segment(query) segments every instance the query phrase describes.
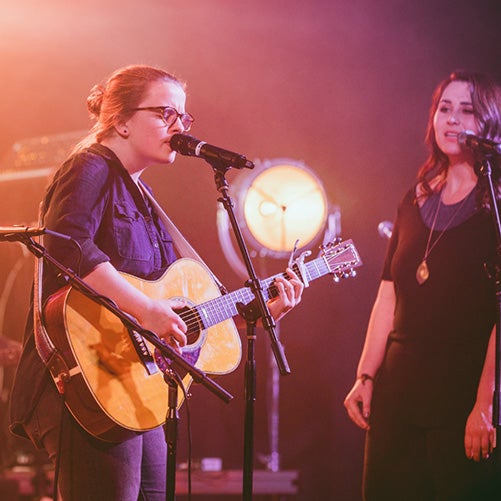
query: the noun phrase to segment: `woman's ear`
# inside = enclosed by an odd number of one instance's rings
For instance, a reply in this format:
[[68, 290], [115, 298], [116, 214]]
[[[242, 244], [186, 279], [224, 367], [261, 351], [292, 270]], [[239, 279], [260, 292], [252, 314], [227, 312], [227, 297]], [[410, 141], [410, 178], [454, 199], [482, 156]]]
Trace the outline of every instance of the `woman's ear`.
[[114, 127], [116, 131], [119, 136], [125, 139], [128, 138], [129, 134], [129, 130], [127, 125], [126, 122], [125, 122], [121, 120], [117, 120], [115, 123]]

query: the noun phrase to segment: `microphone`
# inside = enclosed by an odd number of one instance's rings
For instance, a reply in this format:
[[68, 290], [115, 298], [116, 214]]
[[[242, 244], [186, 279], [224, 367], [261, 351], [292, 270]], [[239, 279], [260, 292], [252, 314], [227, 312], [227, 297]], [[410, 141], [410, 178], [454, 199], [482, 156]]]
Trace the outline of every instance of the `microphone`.
[[37, 227], [19, 226], [16, 225], [12, 226], [0, 226], [0, 241], [14, 241], [21, 240], [26, 237], [30, 237], [37, 236], [44, 234], [49, 234], [61, 238], [68, 240], [72, 240], [72, 238], [67, 235], [61, 234], [47, 229], [43, 227]]
[[474, 135], [471, 131], [466, 131], [458, 133], [458, 143], [463, 146], [465, 146], [470, 149], [477, 152], [489, 155], [492, 154], [501, 154], [501, 143], [497, 143], [494, 141]]
[[190, 156], [196, 156], [202, 158], [210, 163], [214, 161], [221, 162], [226, 165], [239, 169], [247, 168], [254, 169], [254, 164], [243, 155], [226, 150], [206, 143], [190, 135], [184, 134], [174, 134], [170, 141], [171, 148], [183, 155]]
[[393, 223], [389, 221], [383, 221], [379, 223], [378, 228], [379, 235], [384, 238], [386, 238], [390, 239], [392, 235], [393, 229]]

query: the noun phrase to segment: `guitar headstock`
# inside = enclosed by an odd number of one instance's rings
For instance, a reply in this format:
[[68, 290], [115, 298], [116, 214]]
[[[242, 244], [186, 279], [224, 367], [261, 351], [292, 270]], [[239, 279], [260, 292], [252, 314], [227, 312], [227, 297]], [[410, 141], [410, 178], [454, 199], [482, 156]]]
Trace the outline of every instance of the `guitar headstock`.
[[351, 239], [339, 243], [331, 242], [321, 247], [320, 257], [323, 258], [329, 270], [329, 273], [333, 274], [333, 278], [335, 282], [339, 282], [341, 278], [347, 278], [356, 276], [355, 268], [361, 266], [362, 262], [358, 252], [355, 247]]

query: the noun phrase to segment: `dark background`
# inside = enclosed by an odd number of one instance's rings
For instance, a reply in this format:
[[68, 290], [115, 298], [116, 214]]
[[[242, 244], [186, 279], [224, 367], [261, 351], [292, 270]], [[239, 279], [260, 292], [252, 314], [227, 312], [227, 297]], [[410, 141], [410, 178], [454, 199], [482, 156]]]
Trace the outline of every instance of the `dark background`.
[[[315, 283], [305, 293], [302, 305], [281, 322], [280, 329], [292, 375], [280, 378], [280, 451], [282, 468], [300, 471], [302, 499], [359, 500], [364, 434], [347, 419], [342, 402], [353, 381], [369, 313], [377, 287], [387, 241], [378, 235], [378, 222], [393, 218], [398, 201], [411, 184], [426, 153], [423, 140], [431, 94], [437, 82], [457, 68], [476, 69], [501, 77], [500, 1], [321, 0], [304, 1], [164, 0], [126, 1], [1, 0], [0, 11], [0, 174], [25, 169], [31, 158], [16, 167], [13, 145], [31, 137], [39, 155], [45, 144], [50, 167], [57, 163], [53, 136], [81, 131], [90, 126], [84, 102], [91, 87], [117, 68], [134, 62], [162, 66], [188, 82], [188, 110], [197, 118], [193, 134], [213, 144], [244, 153], [253, 160], [288, 158], [304, 162], [322, 179], [330, 203], [340, 206], [343, 237], [353, 239], [365, 263], [355, 278], [334, 285], [327, 277]], [[169, 214], [227, 287], [233, 289], [243, 284], [226, 261], [218, 239], [216, 225], [217, 195], [210, 166], [200, 159], [178, 158], [173, 166], [151, 169], [145, 176]], [[236, 397], [228, 406], [201, 388], [194, 388], [191, 404], [194, 457], [221, 456], [225, 468], [242, 468], [243, 441], [243, 369], [217, 380]], [[29, 265], [21, 266], [27, 259], [16, 244], [3, 244], [0, 249], [1, 329], [4, 336], [20, 341], [29, 287]], [[0, 182], [1, 224], [32, 223], [46, 178]], [[268, 453], [266, 388], [270, 378], [267, 334], [258, 332], [258, 386], [255, 435], [256, 468], [261, 467], [257, 455]], [[267, 259], [258, 269], [269, 275], [283, 269], [283, 261]], [[186, 414], [181, 411], [180, 459], [186, 458]], [[228, 176], [230, 184], [244, 173], [233, 171]]]

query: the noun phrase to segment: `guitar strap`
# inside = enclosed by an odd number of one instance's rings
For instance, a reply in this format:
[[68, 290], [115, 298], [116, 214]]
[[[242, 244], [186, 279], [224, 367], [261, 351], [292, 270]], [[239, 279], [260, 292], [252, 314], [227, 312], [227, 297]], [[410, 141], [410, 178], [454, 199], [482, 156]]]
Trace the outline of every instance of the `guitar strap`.
[[165, 212], [153, 196], [150, 191], [146, 189], [146, 188], [140, 180], [140, 187], [144, 195], [147, 196], [166, 228], [172, 238], [174, 244], [180, 256], [190, 258], [198, 261], [204, 265], [207, 269], [223, 294], [227, 292], [224, 286], [210, 270], [201, 257], [189, 243]]
[[[49, 336], [45, 328], [42, 315], [42, 291], [43, 269], [43, 257], [37, 257], [35, 261], [33, 285], [33, 310], [34, 336], [36, 348], [39, 355], [44, 364], [48, 369], [60, 394], [64, 394], [64, 383], [70, 380], [71, 376], [80, 371], [79, 366], [69, 369], [63, 356], [56, 348]], [[39, 213], [39, 227], [43, 227], [43, 203], [41, 203]], [[39, 243], [43, 246], [43, 236], [39, 236]]]

